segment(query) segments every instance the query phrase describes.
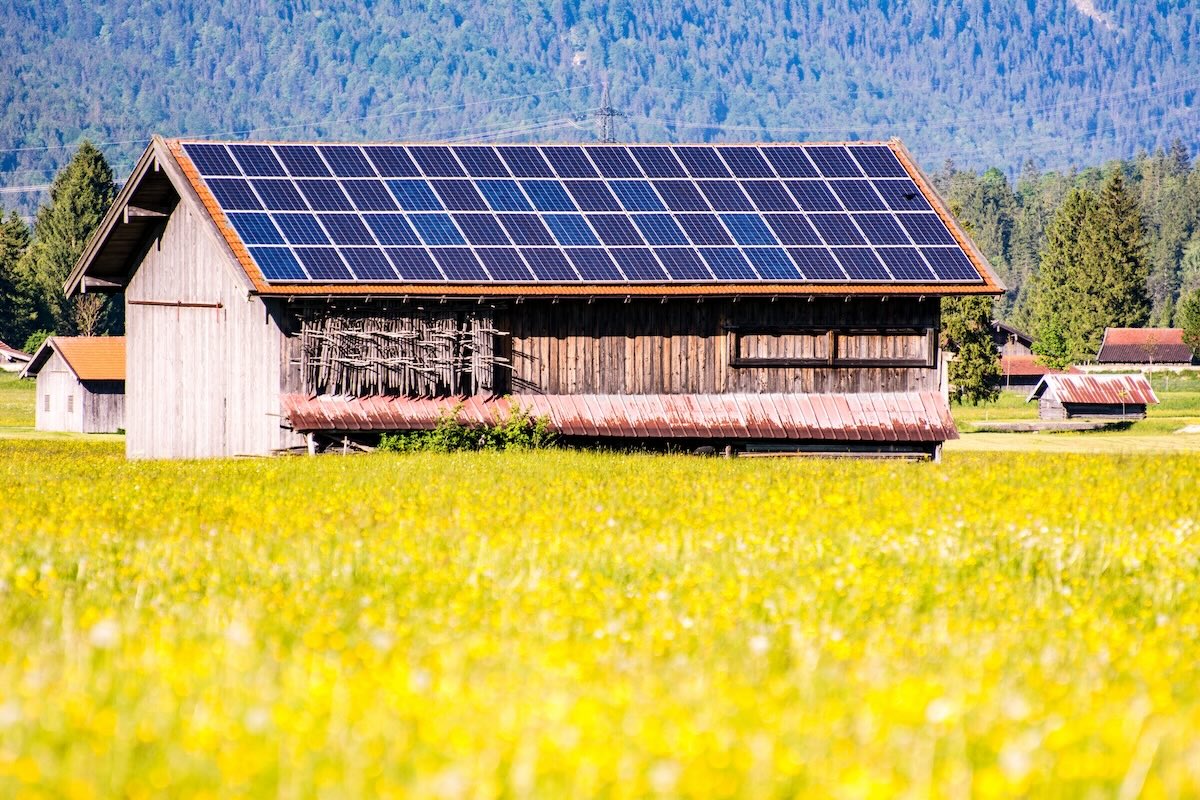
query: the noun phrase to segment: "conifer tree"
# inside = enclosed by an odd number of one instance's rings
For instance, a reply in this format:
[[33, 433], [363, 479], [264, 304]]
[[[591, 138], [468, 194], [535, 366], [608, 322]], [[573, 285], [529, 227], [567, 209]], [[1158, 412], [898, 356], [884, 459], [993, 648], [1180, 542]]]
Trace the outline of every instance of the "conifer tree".
[[999, 355], [991, 330], [994, 304], [992, 298], [981, 296], [944, 298], [942, 304], [943, 346], [957, 353], [948, 368], [948, 378], [952, 388], [952, 398], [957, 402], [975, 405], [996, 400], [999, 395], [1002, 375], [999, 363]]
[[50, 189], [50, 203], [39, 210], [35, 224], [32, 242], [21, 261], [20, 271], [35, 295], [37, 327], [51, 329], [60, 334], [76, 333], [78, 327], [73, 313], [75, 304], [64, 296], [63, 283], [116, 195], [112, 171], [101, 152], [86, 140], [70, 162], [55, 178]]
[[1053, 354], [1048, 352], [1044, 357], [1069, 363], [1090, 357], [1089, 338], [1095, 315], [1098, 291], [1097, 283], [1088, 274], [1084, 241], [1096, 215], [1096, 199], [1092, 193], [1083, 189], [1074, 189], [1069, 193], [1046, 231], [1046, 241], [1033, 291], [1033, 319], [1036, 339], [1055, 338]]
[[1145, 234], [1140, 212], [1133, 196], [1128, 190], [1121, 168], [1113, 168], [1100, 189], [1093, 224], [1085, 230], [1085, 260], [1092, 278], [1101, 284], [1096, 318], [1089, 323], [1088, 342], [1098, 347], [1105, 326], [1136, 327], [1147, 323], [1150, 312], [1150, 301], [1147, 295], [1146, 284], [1149, 269], [1145, 253]]
[[0, 222], [0, 341], [4, 341], [15, 347], [19, 347], [28, 333], [32, 308], [27, 288], [20, 279], [17, 270], [18, 263], [30, 243], [30, 229], [14, 211]]
[[1200, 288], [1186, 295], [1181, 299], [1176, 312], [1176, 319], [1179, 325], [1183, 330], [1183, 340], [1191, 349], [1194, 356], [1200, 356]]

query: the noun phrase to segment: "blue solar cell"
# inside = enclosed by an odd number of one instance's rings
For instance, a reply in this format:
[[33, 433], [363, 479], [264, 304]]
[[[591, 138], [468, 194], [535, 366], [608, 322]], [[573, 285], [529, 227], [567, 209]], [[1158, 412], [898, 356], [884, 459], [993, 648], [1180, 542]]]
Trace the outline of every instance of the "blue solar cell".
[[913, 181], [909, 180], [878, 180], [873, 182], [876, 189], [883, 197], [890, 209], [897, 211], [921, 211], [930, 210], [930, 206]]
[[685, 147], [673, 147], [676, 156], [684, 166], [690, 175], [695, 178], [723, 178], [730, 177], [729, 171], [717, 155], [715, 151], [708, 147]]
[[493, 210], [500, 211], [529, 211], [533, 208], [521, 191], [516, 182], [511, 180], [481, 180], [476, 184]]
[[869, 177], [907, 177], [906, 171], [894, 153], [888, 147], [879, 145], [851, 145], [849, 148], [852, 155]]
[[562, 251], [557, 249], [541, 248], [522, 248], [521, 253], [530, 267], [536, 278], [543, 281], [577, 281], [579, 278], [573, 267], [568, 263]]
[[269, 146], [252, 144], [232, 144], [228, 146], [234, 158], [247, 176], [285, 176], [286, 174], [282, 164], [277, 159]]
[[851, 280], [869, 280], [884, 281], [889, 280], [890, 276], [881, 262], [871, 249], [863, 248], [840, 248], [833, 251], [835, 258], [839, 261]]
[[826, 177], [862, 177], [863, 173], [844, 148], [840, 146], [815, 146], [806, 148], [807, 153], [822, 175]]
[[310, 145], [275, 145], [274, 149], [276, 154], [287, 169], [289, 174], [294, 177], [329, 177], [331, 174], [328, 168], [318, 155], [315, 147]]
[[217, 144], [184, 144], [184, 150], [202, 176], [206, 177], [222, 175], [227, 176], [237, 176], [241, 174], [237, 166], [223, 145]]
[[771, 231], [767, 226], [762, 217], [756, 214], [722, 214], [722, 218], [737, 243], [741, 245], [774, 245], [778, 243]]
[[454, 218], [469, 243], [473, 245], [508, 245], [512, 243], [494, 216], [487, 214], [455, 214]]
[[411, 281], [433, 281], [438, 282], [446, 280], [425, 249], [415, 248], [387, 248], [386, 252], [396, 271], [402, 280]]
[[723, 180], [699, 181], [698, 186], [714, 210], [719, 211], [750, 211], [755, 208], [736, 182]]
[[584, 148], [597, 167], [601, 175], [608, 178], [640, 178], [642, 174], [636, 163], [624, 147], [616, 146], [596, 146]]
[[906, 245], [911, 244], [908, 237], [892, 215], [888, 214], [855, 214], [855, 218], [867, 239], [873, 245]]
[[745, 146], [717, 147], [718, 151], [735, 176], [742, 178], [771, 178], [775, 175], [770, 166], [756, 148]]
[[391, 281], [396, 280], [398, 276], [386, 257], [383, 250], [375, 247], [355, 247], [341, 250], [341, 254], [346, 261], [355, 277], [360, 280], [378, 280]]
[[664, 214], [637, 214], [632, 217], [635, 224], [640, 230], [647, 241], [652, 245], [686, 245], [688, 241], [684, 233], [671, 216]]
[[845, 280], [846, 274], [833, 258], [829, 250], [814, 248], [789, 248], [789, 253], [805, 278], [812, 281], [836, 281]]
[[819, 214], [808, 217], [810, 221], [827, 244], [834, 245], [859, 245], [866, 244], [865, 240], [847, 215]]
[[642, 146], [629, 148], [631, 154], [648, 177], [657, 178], [684, 177], [686, 174], [682, 166], [674, 156], [670, 148], [663, 146]]
[[639, 211], [660, 211], [666, 209], [661, 200], [647, 181], [635, 180], [615, 181], [610, 185], [626, 210], [634, 212]]
[[473, 177], [508, 177], [510, 173], [493, 149], [488, 146], [461, 146], [453, 148], [455, 153], [466, 168], [468, 174]]
[[820, 245], [821, 241], [804, 216], [800, 214], [765, 214], [764, 217], [768, 225], [783, 245]]
[[435, 180], [430, 182], [448, 210], [488, 210], [488, 206], [471, 181], [467, 180]]
[[908, 247], [881, 247], [877, 252], [894, 277], [899, 280], [928, 281], [936, 277], [921, 257], [917, 249]]
[[549, 180], [529, 180], [520, 182], [538, 211], [576, 211], [575, 206], [560, 182]]
[[920, 250], [932, 267], [939, 280], [948, 281], [967, 281], [978, 282], [982, 280], [980, 275], [974, 266], [961, 250], [956, 247], [939, 248], [935, 247], [925, 247]]
[[675, 220], [682, 226], [693, 243], [699, 245], [724, 245], [733, 244], [733, 241], [715, 216], [695, 214], [680, 214], [675, 216]]
[[324, 245], [330, 243], [328, 238], [312, 214], [275, 214], [271, 217], [283, 234], [288, 243], [295, 245]]
[[788, 193], [783, 184], [776, 181], [749, 181], [742, 184], [758, 209], [762, 211], [796, 211], [796, 204]]
[[533, 276], [528, 267], [515, 249], [505, 248], [483, 248], [476, 253], [493, 279], [497, 281], [513, 281], [526, 282], [532, 280]]
[[411, 179], [407, 180], [391, 180], [387, 183], [402, 209], [409, 211], [419, 211], [440, 210], [444, 208], [426, 181], [418, 179]]
[[621, 207], [612, 193], [603, 181], [581, 180], [565, 182], [565, 186], [579, 207], [585, 211], [620, 211]]
[[408, 149], [410, 154], [426, 176], [435, 177], [464, 177], [465, 173], [452, 154], [448, 147], [440, 146], [409, 146]]
[[398, 206], [381, 180], [348, 180], [341, 183], [343, 190], [348, 194], [356, 208], [361, 211], [390, 211], [397, 210]]
[[714, 279], [712, 273], [700, 258], [698, 253], [690, 248], [657, 248], [654, 252], [666, 270], [671, 279], [686, 281], [701, 281]]
[[264, 279], [271, 282], [278, 281], [294, 280], [303, 281], [309, 279], [290, 250], [280, 247], [250, 247], [248, 251], [262, 274]]
[[466, 242], [447, 214], [411, 214], [408, 221], [413, 225], [424, 242], [429, 245], [462, 245]]
[[839, 198], [846, 209], [852, 211], [881, 211], [886, 209], [884, 203], [874, 191], [869, 181], [861, 180], [846, 180], [842, 181], [832, 181], [830, 185]]
[[372, 245], [376, 243], [367, 228], [358, 215], [344, 214], [319, 214], [318, 217], [335, 245]]
[[584, 281], [621, 281], [625, 278], [603, 248], [573, 248], [566, 251], [569, 258]]
[[268, 210], [307, 210], [307, 206], [291, 180], [268, 180], [252, 180], [251, 184], [262, 200]]
[[504, 146], [497, 148], [498, 153], [507, 165], [513, 175], [517, 177], [553, 177], [554, 173], [537, 148], [530, 146]]
[[665, 202], [668, 208], [674, 211], [709, 211], [709, 206], [691, 181], [655, 181], [654, 185]]
[[616, 261], [627, 278], [632, 281], [661, 281], [667, 278], [666, 273], [648, 248], [616, 248], [610, 251]]
[[206, 181], [215, 198], [223, 210], [257, 210], [262, 209], [262, 204], [251, 190], [250, 185], [245, 179], [235, 178], [211, 178]]
[[471, 249], [463, 248], [439, 248], [430, 251], [449, 281], [489, 281], [488, 275]]
[[377, 241], [384, 245], [416, 245], [420, 244], [419, 240], [404, 216], [400, 214], [368, 214], [363, 216], [367, 225], [372, 231]]
[[581, 147], [573, 147], [555, 146], [541, 148], [543, 154], [552, 166], [559, 177], [568, 178], [578, 178], [597, 177], [597, 172], [585, 155]]
[[499, 216], [500, 222], [514, 242], [519, 245], [556, 245], [555, 240], [539, 217], [532, 214], [507, 214]]
[[349, 280], [353, 277], [335, 248], [329, 247], [297, 247], [295, 251], [306, 272], [315, 280]]
[[333, 174], [338, 177], [375, 177], [375, 172], [359, 147], [348, 145], [327, 145], [319, 148], [321, 154], [332, 170]]
[[812, 178], [817, 177], [817, 172], [804, 153], [804, 148], [792, 146], [766, 146], [762, 148], [762, 153], [771, 164], [779, 176], [787, 178]]
[[268, 215], [263, 213], [230, 213], [226, 215], [243, 242], [248, 245], [281, 245], [285, 242]]
[[364, 146], [363, 150], [375, 167], [380, 176], [386, 178], [418, 177], [421, 173], [402, 146]]
[[776, 280], [791, 281], [804, 279], [802, 275], [783, 249], [775, 248], [751, 248], [744, 251], [761, 277], [765, 280]]
[[596, 215], [589, 215], [588, 219], [604, 244], [611, 246], [637, 246], [646, 244], [628, 217], [614, 214], [598, 214]]
[[952, 245], [957, 243], [939, 217], [931, 212], [923, 214], [901, 214], [896, 216], [917, 245]]
[[700, 253], [718, 280], [755, 280], [759, 277], [740, 250], [733, 248], [701, 248]]
[[548, 214], [544, 218], [560, 244], [568, 246], [594, 245], [600, 243], [581, 214]]
[[310, 180], [297, 182], [298, 187], [312, 209], [318, 211], [352, 211], [353, 207], [349, 200], [341, 189], [339, 183], [333, 180]]
[[840, 211], [841, 207], [838, 201], [824, 183], [817, 181], [790, 181], [786, 184], [803, 211]]

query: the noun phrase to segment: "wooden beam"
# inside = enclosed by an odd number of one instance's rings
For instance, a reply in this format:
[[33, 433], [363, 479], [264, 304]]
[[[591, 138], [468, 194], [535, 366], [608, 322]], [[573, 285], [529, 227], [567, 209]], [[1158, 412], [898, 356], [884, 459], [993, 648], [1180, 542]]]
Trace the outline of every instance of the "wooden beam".
[[165, 219], [170, 214], [140, 207], [129, 204], [124, 207], [124, 222], [129, 223], [131, 218], [154, 219]]
[[81, 288], [83, 292], [116, 292], [123, 291], [126, 284], [122, 281], [113, 281], [85, 275], [81, 280]]

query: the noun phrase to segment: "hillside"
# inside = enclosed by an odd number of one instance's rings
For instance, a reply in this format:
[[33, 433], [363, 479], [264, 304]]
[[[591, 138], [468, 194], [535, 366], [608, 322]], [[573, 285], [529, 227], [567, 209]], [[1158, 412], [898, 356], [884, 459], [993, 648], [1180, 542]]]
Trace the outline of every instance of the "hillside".
[[265, 138], [443, 138], [500, 134], [509, 138], [593, 139], [594, 122], [572, 118], [598, 104], [601, 77], [611, 75], [614, 105], [630, 115], [616, 124], [623, 139], [883, 138], [900, 135], [930, 170], [949, 157], [962, 167], [1000, 166], [1011, 173], [1029, 156], [1048, 169], [1093, 163], [1165, 145], [1179, 135], [1192, 144], [1200, 81], [1195, 70], [1200, 15], [1187, 0], [1114, 6], [1113, 0], [1034, 0], [1013, 4], [976, 0], [830, 0], [822, 2], [727, 0], [712, 4], [619, 0], [603, 5], [571, 0], [487, 3], [299, 2], [286, 7], [264, 0], [85, 3], [78, 0], [0, 2], [0, 188], [0, 206], [34, 201], [10, 188], [45, 183], [83, 135], [101, 143], [119, 175], [126, 171], [150, 134], [245, 134]]

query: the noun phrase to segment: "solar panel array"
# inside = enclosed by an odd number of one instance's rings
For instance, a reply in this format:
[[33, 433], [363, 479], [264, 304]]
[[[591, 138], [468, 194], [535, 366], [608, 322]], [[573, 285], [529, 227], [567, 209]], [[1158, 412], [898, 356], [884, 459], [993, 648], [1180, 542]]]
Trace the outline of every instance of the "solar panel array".
[[473, 283], [979, 283], [983, 279], [890, 148], [880, 145], [638, 145], [618, 146], [454, 145], [346, 145], [205, 143], [182, 145], [268, 283]]

